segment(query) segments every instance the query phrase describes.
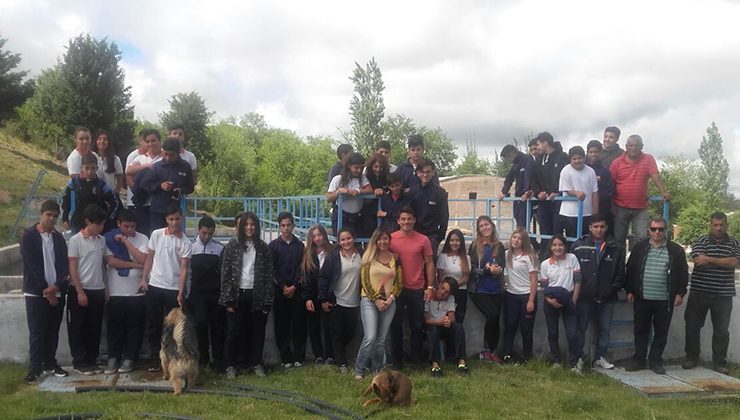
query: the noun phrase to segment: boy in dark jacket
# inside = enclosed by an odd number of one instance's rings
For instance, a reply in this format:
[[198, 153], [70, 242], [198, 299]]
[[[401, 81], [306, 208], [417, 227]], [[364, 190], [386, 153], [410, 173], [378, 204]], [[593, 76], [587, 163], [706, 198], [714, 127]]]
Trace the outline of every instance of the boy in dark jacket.
[[387, 176], [388, 191], [381, 196], [380, 201], [380, 209], [377, 213], [377, 217], [382, 219], [382, 227], [388, 229], [389, 232], [393, 232], [399, 229], [397, 220], [401, 209], [409, 205], [413, 197], [410, 193], [403, 192], [401, 177], [397, 172], [391, 172]]
[[436, 172], [436, 168], [433, 162], [427, 159], [422, 159], [417, 166], [416, 171], [416, 175], [420, 182], [417, 186], [413, 187], [410, 192], [413, 196], [414, 203], [413, 204], [417, 215], [415, 227], [416, 231], [423, 234], [428, 237], [431, 243], [433, 254], [436, 256], [439, 244], [444, 240], [446, 233], [449, 220], [448, 195], [446, 190], [433, 182]]
[[29, 371], [25, 379], [27, 383], [35, 382], [42, 374], [44, 370], [51, 371], [56, 376], [63, 377], [69, 374], [57, 364], [55, 356], [58, 344], [59, 329], [64, 312], [64, 293], [67, 289], [69, 272], [66, 243], [61, 234], [54, 229], [60, 211], [59, 206], [55, 200], [47, 200], [41, 205], [39, 222], [25, 230], [20, 243], [20, 250], [23, 261], [23, 288], [29, 332]]
[[63, 228], [66, 230], [71, 228], [73, 235], [84, 227], [83, 211], [89, 204], [94, 204], [106, 211], [107, 216], [106, 225], [110, 226], [109, 220], [117, 219], [118, 203], [113, 192], [102, 179], [97, 177], [97, 157], [93, 154], [89, 154], [82, 157], [80, 174], [68, 182], [62, 204], [62, 211]]
[[[501, 192], [501, 198], [510, 196], [510, 190], [512, 185], [516, 182], [514, 193], [514, 197], [521, 197], [530, 187], [530, 176], [534, 162], [534, 160], [531, 155], [522, 153], [514, 146], [509, 144], [504, 147], [501, 153], [501, 157], [507, 161], [513, 163], [506, 177]], [[526, 202], [522, 201], [513, 202], [513, 211], [515, 220], [517, 226], [527, 227], [526, 218]]]
[[[192, 247], [191, 262], [191, 286], [188, 301], [194, 317], [199, 346], [200, 364], [203, 367], [207, 365], [213, 356], [213, 368], [218, 371], [225, 369], [224, 360], [224, 351], [226, 316], [225, 308], [217, 303], [220, 293], [221, 271], [221, 262], [224, 246], [213, 238], [215, 230], [215, 222], [210, 216], [205, 216], [199, 220], [198, 229], [198, 235]], [[209, 353], [209, 340], [211, 350]]]
[[583, 357], [583, 351], [586, 333], [590, 320], [594, 318], [596, 329], [595, 350], [593, 360], [595, 366], [605, 369], [611, 369], [615, 366], [606, 359], [609, 342], [609, 331], [618, 291], [622, 289], [625, 279], [625, 248], [612, 240], [606, 240], [606, 234], [608, 227], [604, 213], [593, 215], [589, 225], [590, 234], [584, 236], [575, 242], [572, 247], [572, 253], [578, 258], [581, 269], [582, 284], [577, 307], [577, 325], [579, 357]]
[[[627, 301], [634, 304], [634, 320], [635, 354], [625, 370], [632, 371], [644, 369], [647, 356], [648, 366], [654, 373], [665, 374], [662, 362], [662, 354], [666, 345], [668, 332], [674, 307], [681, 305], [687, 290], [688, 278], [688, 266], [685, 253], [682, 247], [666, 238], [665, 233], [667, 225], [665, 219], [658, 217], [650, 220], [648, 238], [637, 243], [633, 248], [627, 263], [625, 288], [627, 292]], [[647, 350], [651, 324], [654, 332], [653, 340], [649, 355]]]

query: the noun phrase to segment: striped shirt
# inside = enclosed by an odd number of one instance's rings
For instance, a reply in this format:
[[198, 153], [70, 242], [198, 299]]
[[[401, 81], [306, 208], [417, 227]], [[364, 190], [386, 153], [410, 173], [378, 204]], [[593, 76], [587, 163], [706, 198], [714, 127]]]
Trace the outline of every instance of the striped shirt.
[[631, 161], [626, 153], [614, 160], [609, 168], [615, 187], [615, 192], [613, 198], [614, 205], [624, 208], [635, 209], [646, 209], [648, 206], [648, 181], [651, 175], [659, 173], [656, 161], [652, 155], [643, 153], [636, 161]]
[[[711, 264], [695, 266], [694, 267], [691, 277], [691, 291], [701, 292], [718, 296], [736, 296], [734, 280], [735, 267], [731, 266], [722, 266]], [[714, 239], [710, 234], [699, 238], [692, 246], [691, 257], [695, 258], [700, 255], [705, 255], [710, 257], [721, 258], [733, 257], [740, 260], [740, 244], [737, 239], [727, 236], [723, 239], [718, 241]]]
[[643, 277], [643, 299], [648, 300], [668, 300], [668, 280], [669, 254], [665, 241], [660, 246], [654, 246], [651, 242], [648, 252], [644, 268]]

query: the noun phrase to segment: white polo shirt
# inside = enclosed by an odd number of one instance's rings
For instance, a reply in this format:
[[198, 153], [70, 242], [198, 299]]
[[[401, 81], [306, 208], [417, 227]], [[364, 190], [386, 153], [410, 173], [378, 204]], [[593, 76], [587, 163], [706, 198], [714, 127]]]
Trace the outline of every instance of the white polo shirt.
[[[354, 214], [359, 213], [362, 208], [364, 201], [364, 199], [354, 196], [344, 195], [342, 198], [342, 210], [345, 212]], [[362, 174], [361, 179], [357, 178], [351, 178], [346, 187], [351, 190], [355, 189], [359, 190], [369, 184], [369, 182], [364, 174]], [[340, 188], [341, 175], [337, 175], [332, 179], [328, 188], [327, 192], [334, 192]]]
[[166, 234], [167, 227], [153, 231], [148, 244], [148, 252], [154, 252], [154, 259], [149, 280], [149, 284], [156, 287], [169, 290], [179, 290], [179, 279], [180, 265], [182, 258], [190, 259], [192, 248], [192, 244], [188, 237], [181, 233], [181, 236]]
[[[517, 295], [530, 294], [530, 273], [538, 271], [538, 267], [533, 263], [529, 255], [512, 255], [511, 261], [511, 265], [505, 268], [507, 279], [506, 288], [507, 292]], [[506, 258], [508, 263], [509, 256], [511, 252], [510, 250], [506, 250]]]
[[105, 285], [103, 281], [103, 270], [104, 256], [107, 249], [103, 236], [97, 235], [84, 238], [81, 231], [70, 238], [68, 245], [68, 256], [78, 258], [78, 271], [81, 285], [83, 289], [94, 290], [100, 290], [105, 289]]
[[[126, 168], [134, 162], [141, 155], [138, 148], [136, 148], [127, 156], [125, 164]], [[127, 191], [126, 195], [127, 205], [133, 206], [132, 198], [133, 194], [131, 188], [125, 185]]]
[[[107, 270], [108, 286], [110, 296], [142, 296], [144, 293], [138, 293], [142, 274], [142, 269], [129, 269], [128, 276], [120, 276], [117, 269], [108, 266]], [[138, 250], [146, 254], [148, 250], [149, 239], [144, 235], [137, 232], [135, 236], [127, 238]], [[112, 251], [106, 247], [105, 256], [114, 256]]]
[[547, 280], [549, 287], [562, 287], [569, 291], [573, 291], [575, 286], [574, 281], [574, 274], [580, 271], [580, 266], [577, 257], [573, 254], [567, 252], [565, 260], [557, 260], [553, 258], [549, 258], [541, 263], [540, 272], [540, 279]]
[[[74, 148], [66, 160], [68, 172], [69, 176], [75, 175], [79, 175], [81, 171], [81, 165], [82, 155]], [[103, 173], [99, 165], [96, 173], [99, 178], [103, 178]], [[95, 152], [91, 151], [89, 152], [96, 157], [97, 160], [99, 157]]]
[[197, 168], [197, 160], [194, 154], [188, 150], [182, 149], [180, 153], [180, 157], [184, 160], [190, 164], [192, 170], [195, 171]]
[[[582, 170], [576, 170], [569, 164], [562, 169], [559, 181], [559, 191], [568, 191], [570, 190], [583, 192], [587, 195], [583, 201], [583, 216], [591, 216], [593, 213], [592, 197], [594, 193], [598, 191], [598, 185], [597, 178], [593, 169], [586, 165]], [[578, 201], [562, 201], [559, 214], [568, 217], [578, 217]]]

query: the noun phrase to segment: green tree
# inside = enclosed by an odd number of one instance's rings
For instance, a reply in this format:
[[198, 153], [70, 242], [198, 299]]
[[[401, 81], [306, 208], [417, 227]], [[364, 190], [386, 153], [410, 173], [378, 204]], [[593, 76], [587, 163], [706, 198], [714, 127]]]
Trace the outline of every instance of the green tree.
[[350, 103], [350, 114], [352, 122], [351, 129], [344, 137], [352, 143], [356, 151], [368, 157], [373, 151], [375, 143], [383, 138], [383, 131], [381, 123], [383, 119], [385, 110], [382, 93], [385, 88], [382, 78], [382, 72], [373, 57], [364, 67], [355, 61], [355, 68], [350, 79], [354, 85], [354, 93]]
[[727, 161], [724, 156], [722, 138], [716, 125], [713, 121], [707, 129], [707, 135], [702, 137], [699, 149], [699, 154], [702, 164], [702, 169], [700, 179], [702, 187], [706, 193], [710, 206], [716, 209], [725, 209], [728, 199], [728, 188], [729, 166]]
[[54, 68], [44, 70], [38, 79], [35, 93], [19, 110], [22, 133], [32, 140], [43, 145], [71, 149], [73, 142], [71, 135], [75, 126], [84, 125], [94, 131], [105, 129], [111, 133], [111, 139], [118, 153], [122, 154], [130, 148], [135, 124], [130, 89], [125, 83], [125, 73], [119, 65], [121, 54], [116, 44], [103, 39], [95, 39], [88, 34], [79, 36], [69, 41], [66, 52]]
[[0, 37], [0, 124], [10, 117], [14, 116], [15, 108], [21, 105], [33, 94], [34, 86], [33, 80], [24, 80], [29, 73], [26, 71], [12, 71], [21, 63], [21, 55], [17, 53], [13, 53], [4, 49], [7, 39]]
[[453, 173], [455, 162], [457, 160], [456, 147], [451, 140], [440, 128], [430, 129], [424, 126], [417, 126], [411, 118], [401, 114], [396, 114], [385, 119], [381, 124], [387, 140], [391, 143], [392, 151], [391, 161], [398, 165], [402, 164], [406, 159], [406, 150], [407, 152], [406, 140], [409, 135], [416, 133], [420, 134], [424, 137], [425, 151], [425, 156], [433, 161], [437, 167], [438, 176], [447, 176]]
[[[667, 188], [671, 195], [671, 199], [669, 207], [669, 216], [671, 220], [675, 219], [681, 210], [695, 203], [706, 200], [706, 193], [701, 186], [700, 175], [702, 168], [701, 164], [694, 160], [690, 160], [680, 154], [676, 156], [669, 156], [664, 159], [664, 163], [661, 168], [661, 176]], [[651, 202], [651, 211], [655, 214], [662, 214], [662, 202]], [[657, 195], [660, 193], [651, 181], [650, 186], [650, 195]]]
[[209, 111], [204, 101], [198, 93], [193, 91], [186, 93], [178, 93], [172, 96], [168, 101], [170, 106], [170, 110], [159, 114], [160, 123], [166, 131], [169, 127], [181, 125], [185, 133], [186, 144], [186, 148], [192, 152], [200, 162], [204, 163], [212, 161], [214, 157], [212, 144], [207, 135], [207, 127], [213, 113]]
[[468, 140], [466, 143], [466, 151], [460, 163], [455, 169], [454, 173], [457, 175], [475, 174], [492, 175], [493, 173], [493, 163], [487, 159], [481, 158], [478, 155], [476, 143]]
[[676, 223], [679, 227], [680, 231], [677, 238], [678, 242], [685, 245], [690, 245], [699, 237], [708, 233], [709, 221], [710, 215], [717, 210], [713, 208], [705, 201], [694, 202], [679, 210], [676, 219]]

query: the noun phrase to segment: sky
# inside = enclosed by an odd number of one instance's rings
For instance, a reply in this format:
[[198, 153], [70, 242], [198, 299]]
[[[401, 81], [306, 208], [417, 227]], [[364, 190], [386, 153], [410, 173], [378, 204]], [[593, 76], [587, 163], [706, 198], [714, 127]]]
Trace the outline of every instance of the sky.
[[659, 158], [678, 154], [697, 159], [699, 142], [713, 120], [719, 126], [731, 171], [730, 190], [740, 194], [740, 47], [737, 19], [740, 14], [740, 1], [567, 1], [319, 1], [129, 1], [1, 0], [0, 5], [0, 36], [9, 39], [4, 48], [23, 54], [21, 67], [36, 75], [55, 64], [64, 53], [68, 40], [83, 32], [118, 44], [137, 117], [155, 122], [168, 105], [167, 99], [179, 92], [198, 91], [217, 120], [250, 112], [262, 113], [269, 125], [293, 130], [300, 135], [329, 135], [339, 139], [339, 130], [350, 126], [348, 110], [353, 87], [349, 79], [355, 64], [375, 58], [383, 73], [386, 115], [405, 114], [421, 125], [441, 128], [455, 141], [461, 157], [468, 142], [474, 142], [481, 157], [489, 157], [513, 139], [548, 130], [567, 147], [602, 138], [603, 128], [612, 124], [622, 128], [621, 146], [631, 133], [643, 136], [646, 152]]

